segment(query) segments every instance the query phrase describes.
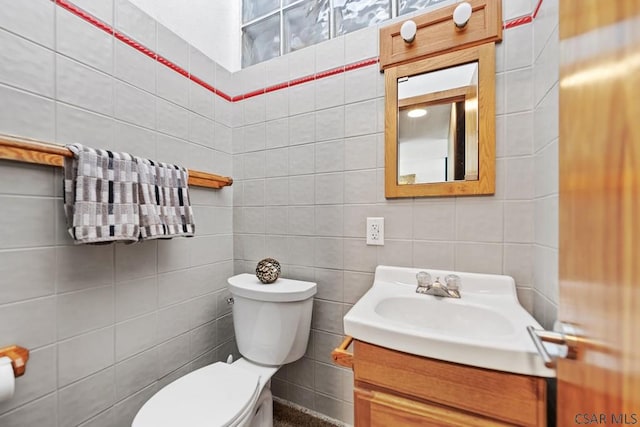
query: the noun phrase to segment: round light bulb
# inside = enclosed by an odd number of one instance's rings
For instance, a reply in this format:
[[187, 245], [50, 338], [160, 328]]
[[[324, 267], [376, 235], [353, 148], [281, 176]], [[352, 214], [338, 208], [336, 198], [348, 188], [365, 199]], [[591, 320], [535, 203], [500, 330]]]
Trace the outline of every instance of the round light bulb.
[[427, 113], [427, 109], [417, 108], [411, 110], [407, 113], [408, 117], [413, 118], [417, 118], [425, 116]]
[[413, 42], [417, 31], [417, 26], [415, 22], [411, 20], [408, 20], [403, 23], [401, 27], [400, 32], [402, 39], [407, 43]]
[[453, 13], [453, 19], [455, 24], [457, 28], [462, 28], [466, 26], [471, 16], [472, 12], [472, 6], [467, 2], [463, 2], [458, 5], [455, 9]]

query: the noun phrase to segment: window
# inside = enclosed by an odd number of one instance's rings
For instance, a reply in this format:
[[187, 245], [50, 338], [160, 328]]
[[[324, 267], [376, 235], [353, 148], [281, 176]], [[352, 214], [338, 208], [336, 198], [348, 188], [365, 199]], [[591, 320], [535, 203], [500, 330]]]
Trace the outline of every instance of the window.
[[246, 67], [344, 34], [382, 22], [393, 17], [420, 11], [435, 4], [452, 0], [243, 0], [242, 15], [242, 66]]

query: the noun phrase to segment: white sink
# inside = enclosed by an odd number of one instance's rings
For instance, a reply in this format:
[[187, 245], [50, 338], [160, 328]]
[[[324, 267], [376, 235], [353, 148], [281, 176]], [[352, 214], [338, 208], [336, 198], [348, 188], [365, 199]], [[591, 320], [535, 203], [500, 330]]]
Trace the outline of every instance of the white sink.
[[[344, 317], [344, 333], [365, 342], [408, 353], [462, 364], [514, 373], [545, 377], [555, 377], [555, 371], [546, 368], [526, 330], [527, 325], [542, 329], [538, 323], [518, 302], [513, 279], [508, 276], [382, 266], [376, 268], [373, 286]], [[428, 271], [433, 279], [453, 273], [461, 277], [461, 299], [446, 298], [414, 293], [417, 284], [415, 276], [418, 271]]]

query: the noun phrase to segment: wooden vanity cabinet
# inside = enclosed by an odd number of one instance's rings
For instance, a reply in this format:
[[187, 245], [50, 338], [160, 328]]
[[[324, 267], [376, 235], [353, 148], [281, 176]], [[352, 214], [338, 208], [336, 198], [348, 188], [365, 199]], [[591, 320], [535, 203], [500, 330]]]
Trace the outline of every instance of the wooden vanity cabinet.
[[546, 426], [546, 379], [466, 366], [408, 354], [354, 340], [353, 365], [355, 385], [354, 393], [355, 427], [418, 426]]

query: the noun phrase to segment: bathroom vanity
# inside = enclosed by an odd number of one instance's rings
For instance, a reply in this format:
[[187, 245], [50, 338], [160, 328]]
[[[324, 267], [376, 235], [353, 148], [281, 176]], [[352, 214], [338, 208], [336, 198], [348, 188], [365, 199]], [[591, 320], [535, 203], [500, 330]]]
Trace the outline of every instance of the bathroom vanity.
[[[555, 378], [555, 371], [546, 366], [527, 331], [527, 327], [543, 329], [518, 302], [513, 279], [508, 276], [384, 266], [377, 266], [372, 286], [344, 317], [345, 340], [332, 354], [334, 362], [354, 370], [354, 405], [356, 426], [507, 426], [547, 426], [547, 410], [548, 378]], [[459, 298], [423, 293], [417, 279], [426, 275], [436, 280], [452, 274], [460, 278]]]
[[409, 354], [355, 340], [353, 353], [355, 426], [447, 426], [546, 426], [546, 382], [544, 378], [509, 373], [456, 364]]

